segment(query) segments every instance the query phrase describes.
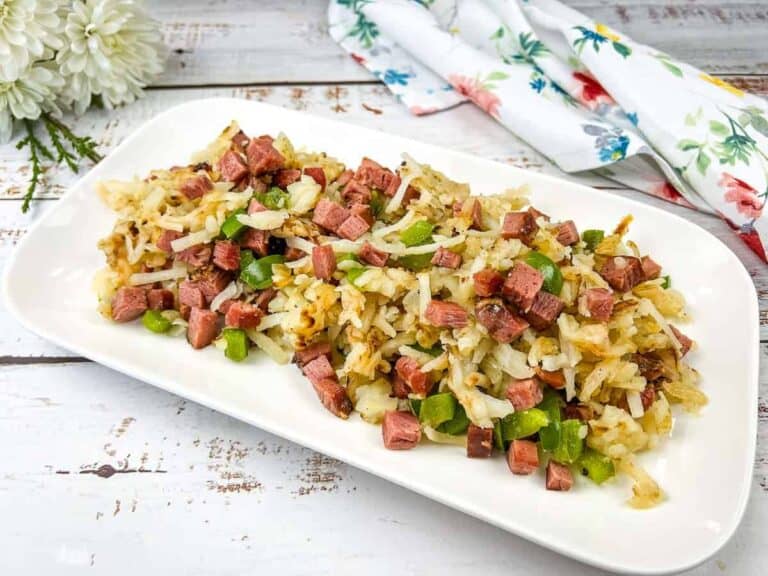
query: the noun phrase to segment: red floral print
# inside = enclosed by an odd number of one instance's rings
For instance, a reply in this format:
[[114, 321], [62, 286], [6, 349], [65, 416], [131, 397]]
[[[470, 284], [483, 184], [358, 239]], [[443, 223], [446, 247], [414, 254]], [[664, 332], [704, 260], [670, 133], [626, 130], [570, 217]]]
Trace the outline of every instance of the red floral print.
[[477, 105], [486, 112], [494, 116], [498, 116], [498, 107], [502, 101], [492, 92], [484, 87], [480, 80], [458, 75], [449, 75], [448, 81], [459, 93], [468, 97]]
[[599, 82], [590, 76], [580, 72], [575, 72], [572, 77], [582, 84], [582, 89], [580, 97], [580, 101], [589, 108], [594, 110], [599, 104], [614, 104], [615, 102], [611, 96], [606, 91]]
[[736, 204], [736, 208], [739, 213], [751, 218], [755, 219], [761, 216], [763, 208], [763, 203], [758, 196], [756, 190], [744, 181], [733, 176], [727, 173], [723, 173], [718, 185], [725, 188], [724, 201]]

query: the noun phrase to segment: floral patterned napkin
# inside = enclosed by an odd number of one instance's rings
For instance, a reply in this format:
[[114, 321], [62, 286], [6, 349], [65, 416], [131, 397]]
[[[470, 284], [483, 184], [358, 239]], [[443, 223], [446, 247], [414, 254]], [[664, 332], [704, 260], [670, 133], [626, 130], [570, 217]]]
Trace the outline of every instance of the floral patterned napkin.
[[628, 38], [553, 0], [330, 0], [329, 17], [331, 35], [417, 115], [438, 112], [469, 99], [568, 173], [592, 170], [627, 186], [722, 217], [765, 262], [768, 222], [762, 215], [768, 193], [768, 102]]

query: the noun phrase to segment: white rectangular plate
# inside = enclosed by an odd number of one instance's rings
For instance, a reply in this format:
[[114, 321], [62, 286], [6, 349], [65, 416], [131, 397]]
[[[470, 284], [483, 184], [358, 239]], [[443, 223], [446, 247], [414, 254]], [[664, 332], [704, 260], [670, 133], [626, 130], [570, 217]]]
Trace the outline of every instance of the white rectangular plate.
[[[339, 459], [576, 559], [615, 571], [652, 574], [681, 570], [698, 564], [716, 552], [735, 531], [747, 503], [755, 448], [758, 374], [758, 312], [755, 288], [741, 263], [720, 241], [694, 224], [659, 209], [554, 178], [394, 136], [237, 98], [187, 102], [156, 117], [127, 139], [66, 194], [26, 235], [6, 268], [3, 289], [7, 306], [28, 328], [66, 348], [115, 369]], [[324, 411], [309, 384], [293, 366], [277, 366], [259, 353], [240, 365], [230, 362], [213, 348], [195, 352], [184, 339], [156, 336], [137, 325], [117, 325], [99, 317], [91, 284], [94, 273], [105, 264], [96, 242], [110, 232], [115, 217], [93, 191], [99, 179], [143, 177], [150, 169], [186, 163], [193, 152], [204, 147], [234, 118], [248, 134], [285, 132], [296, 145], [326, 152], [355, 167], [363, 154], [394, 167], [404, 151], [455, 179], [469, 182], [474, 192], [487, 194], [529, 183], [534, 205], [558, 219], [574, 219], [581, 228], [611, 229], [626, 213], [636, 216], [629, 236], [663, 265], [688, 300], [693, 323], [683, 329], [700, 344], [690, 359], [702, 375], [702, 387], [711, 402], [699, 417], [683, 415], [676, 422], [673, 437], [640, 460], [669, 496], [666, 502], [651, 511], [635, 511], [623, 503], [630, 491], [626, 479], [599, 488], [580, 478], [571, 493], [546, 492], [542, 472], [527, 477], [511, 476], [501, 456], [486, 460], [467, 459], [459, 447], [424, 444], [407, 453], [384, 450], [379, 429], [354, 417], [345, 422]]]

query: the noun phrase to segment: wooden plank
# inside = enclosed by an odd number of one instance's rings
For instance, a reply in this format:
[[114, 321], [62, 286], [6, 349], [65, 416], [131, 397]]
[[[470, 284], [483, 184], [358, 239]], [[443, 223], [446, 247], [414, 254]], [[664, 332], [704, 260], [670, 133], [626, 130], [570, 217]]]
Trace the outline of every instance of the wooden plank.
[[[558, 573], [588, 576], [596, 571], [370, 475], [195, 404], [93, 364], [26, 367], [0, 367], [0, 437], [8, 439], [0, 465], [0, 503], [5, 517], [14, 520], [0, 524], [0, 536], [4, 544], [0, 564], [6, 574], [34, 573], [91, 566], [117, 576], [146, 571], [192, 574], [212, 573], [229, 574], [250, 572], [254, 566], [280, 566], [280, 574], [389, 574], [434, 573], [499, 576]], [[750, 505], [740, 529], [725, 548], [691, 574], [700, 576], [726, 573], [756, 576], [768, 560], [763, 534], [768, 518], [768, 350], [763, 347], [758, 447]]]
[[[371, 75], [351, 59], [327, 34], [326, 1], [301, 1], [261, 0], [256, 11], [249, 0], [223, 0], [212, 2], [174, 0], [151, 5], [152, 13], [163, 22], [164, 35], [171, 50], [165, 72], [157, 84], [161, 86], [306, 82], [370, 81]], [[765, 30], [768, 8], [764, 2], [704, 0], [682, 4], [662, 3], [651, 0], [611, 3], [600, 0], [570, 0], [566, 3], [642, 42], [713, 73], [749, 74], [768, 73], [768, 35]]]

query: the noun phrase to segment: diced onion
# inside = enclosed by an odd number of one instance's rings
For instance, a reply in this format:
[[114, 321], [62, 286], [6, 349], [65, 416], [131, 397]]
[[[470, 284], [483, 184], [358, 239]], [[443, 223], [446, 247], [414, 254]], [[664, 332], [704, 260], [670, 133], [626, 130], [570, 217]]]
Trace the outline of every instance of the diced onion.
[[419, 285], [419, 314], [421, 319], [424, 320], [427, 308], [432, 298], [429, 273], [425, 272], [417, 273], [417, 277]]
[[264, 211], [258, 212], [249, 215], [245, 214], [241, 214], [237, 216], [237, 220], [242, 224], [258, 230], [272, 230], [280, 227], [288, 217], [288, 212], [283, 210], [268, 210]]
[[448, 355], [444, 353], [439, 356], [435, 358], [424, 364], [421, 368], [422, 372], [430, 372], [436, 370], [444, 370], [448, 368]]
[[263, 333], [257, 330], [247, 330], [246, 332], [248, 336], [252, 341], [278, 364], [286, 364], [290, 362], [292, 357], [291, 353], [281, 347], [273, 340]]
[[423, 431], [426, 437], [433, 442], [444, 444], [451, 444], [459, 446], [466, 446], [467, 442], [467, 435], [453, 435], [437, 431], [436, 429], [425, 425]]
[[129, 283], [134, 286], [149, 284], [187, 277], [187, 269], [179, 267], [181, 268], [172, 268], [154, 272], [140, 273], [135, 273], [130, 276]]
[[308, 254], [311, 254], [313, 250], [317, 245], [309, 241], [304, 238], [293, 236], [285, 238], [287, 246], [300, 250]]
[[378, 238], [382, 238], [390, 234], [401, 230], [409, 226], [416, 216], [413, 212], [407, 212], [402, 218], [389, 226], [379, 228], [372, 231], [372, 235]]
[[238, 283], [236, 281], [232, 281], [218, 294], [214, 298], [211, 302], [210, 307], [211, 311], [218, 312], [219, 308], [224, 301], [236, 298], [241, 294], [242, 290]]
[[641, 397], [639, 392], [635, 391], [628, 391], [626, 394], [627, 402], [631, 416], [636, 419], [641, 418], [644, 414], [644, 409]]
[[303, 214], [314, 208], [315, 205], [321, 192], [321, 186], [314, 181], [309, 175], [302, 175], [299, 181], [293, 183], [287, 186], [287, 190], [290, 198], [289, 207], [291, 213], [298, 214]]
[[280, 312], [264, 316], [261, 320], [257, 330], [260, 331], [266, 330], [272, 327], [280, 325], [284, 321], [287, 314], [286, 312]]
[[310, 256], [305, 256], [301, 258], [294, 261], [286, 262], [284, 264], [287, 268], [292, 269], [297, 269], [309, 264], [310, 260]]
[[416, 174], [410, 174], [402, 179], [397, 191], [390, 201], [384, 211], [388, 213], [395, 212], [400, 207], [404, 198], [406, 192], [410, 184], [417, 176]]
[[416, 255], [427, 254], [435, 251], [440, 247], [447, 248], [462, 244], [465, 240], [465, 236], [463, 235], [452, 237], [440, 241], [422, 245], [409, 247], [403, 250], [403, 254], [410, 255]]
[[176, 239], [171, 242], [171, 246], [174, 252], [180, 252], [193, 246], [210, 242], [218, 234], [218, 230], [214, 233], [213, 233], [207, 229], [204, 229], [199, 231], [191, 233], [186, 236]]

